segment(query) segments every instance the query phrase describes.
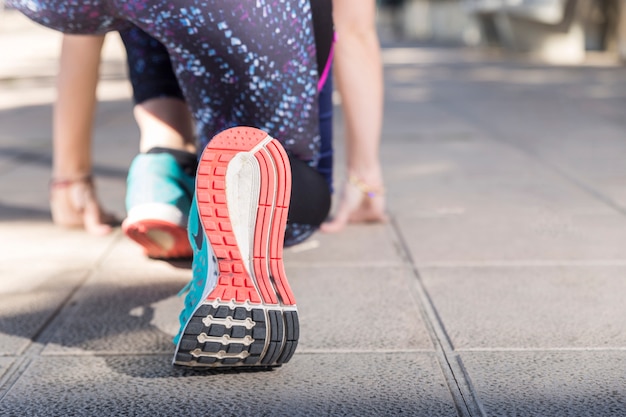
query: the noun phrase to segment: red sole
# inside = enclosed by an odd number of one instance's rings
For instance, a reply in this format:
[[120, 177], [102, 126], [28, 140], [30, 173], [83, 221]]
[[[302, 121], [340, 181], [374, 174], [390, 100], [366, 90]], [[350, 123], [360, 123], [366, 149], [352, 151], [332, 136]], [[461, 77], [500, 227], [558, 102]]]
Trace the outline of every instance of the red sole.
[[291, 172], [288, 158], [282, 146], [274, 138], [253, 153], [260, 166], [260, 190], [250, 269], [253, 273], [249, 274], [241, 255], [229, 216], [226, 193], [226, 174], [228, 163], [238, 152], [250, 152], [268, 137], [267, 133], [254, 128], [238, 127], [224, 131], [213, 138], [203, 153], [199, 165], [196, 182], [196, 193], [200, 219], [218, 262], [219, 278], [216, 286], [207, 298], [208, 302], [218, 300], [226, 302], [295, 306], [295, 298], [286, 278], [283, 263], [283, 251], [284, 231], [287, 219], [291, 186]]
[[[144, 248], [144, 254], [149, 257], [159, 259], [168, 259], [191, 258], [193, 254], [188, 238], [186, 229], [172, 223], [160, 220], [146, 219], [129, 224], [123, 223], [122, 228], [125, 234]], [[150, 236], [155, 233], [159, 233], [163, 235], [167, 235], [169, 241], [166, 245]]]

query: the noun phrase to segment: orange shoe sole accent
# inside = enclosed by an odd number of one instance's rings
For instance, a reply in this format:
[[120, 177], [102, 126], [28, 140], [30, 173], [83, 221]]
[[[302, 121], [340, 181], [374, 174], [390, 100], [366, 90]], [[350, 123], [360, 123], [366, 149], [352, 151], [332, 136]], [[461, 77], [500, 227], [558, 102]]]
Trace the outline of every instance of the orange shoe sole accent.
[[222, 132], [213, 138], [203, 153], [200, 161], [196, 183], [197, 203], [201, 221], [218, 262], [219, 276], [217, 285], [207, 298], [210, 302], [218, 299], [225, 302], [232, 301], [240, 303], [248, 302], [259, 304], [295, 306], [295, 299], [286, 279], [282, 262], [282, 251], [291, 187], [291, 175], [288, 157], [280, 144], [274, 138], [259, 148], [254, 155], [259, 163], [260, 171], [260, 190], [254, 235], [250, 270], [253, 276], [248, 273], [230, 221], [226, 193], [226, 175], [228, 164], [237, 153], [250, 151], [261, 144], [268, 136], [265, 132], [253, 128], [239, 127]]
[[193, 254], [185, 228], [169, 222], [158, 220], [147, 219], [134, 222], [131, 224], [124, 223], [121, 227], [127, 236], [143, 247], [145, 255], [151, 258], [160, 259], [168, 259], [191, 258]]

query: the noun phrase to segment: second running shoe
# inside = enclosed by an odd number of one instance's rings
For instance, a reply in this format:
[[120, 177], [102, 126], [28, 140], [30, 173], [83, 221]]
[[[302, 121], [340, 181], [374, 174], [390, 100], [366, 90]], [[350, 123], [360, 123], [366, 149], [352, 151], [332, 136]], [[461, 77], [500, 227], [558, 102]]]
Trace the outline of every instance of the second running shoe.
[[180, 316], [181, 327], [174, 340], [176, 347], [173, 364], [192, 367], [276, 367], [290, 360], [296, 348], [299, 334], [299, 326], [295, 299], [286, 278], [283, 263], [283, 243], [291, 192], [291, 172], [288, 158], [281, 144], [263, 131], [248, 127], [237, 127], [226, 130], [213, 138], [202, 154], [197, 172], [195, 193], [189, 218], [189, 238], [194, 252], [192, 280], [185, 289], [188, 293], [185, 300], [185, 307]]
[[192, 174], [186, 173], [173, 156], [167, 153], [160, 153], [154, 154], [149, 153], [137, 155], [129, 168], [126, 203], [128, 215], [122, 224], [122, 228], [126, 235], [141, 245], [146, 255], [152, 258], [170, 259], [177, 258], [191, 258], [192, 252], [187, 236], [188, 215], [194, 191], [194, 178]]

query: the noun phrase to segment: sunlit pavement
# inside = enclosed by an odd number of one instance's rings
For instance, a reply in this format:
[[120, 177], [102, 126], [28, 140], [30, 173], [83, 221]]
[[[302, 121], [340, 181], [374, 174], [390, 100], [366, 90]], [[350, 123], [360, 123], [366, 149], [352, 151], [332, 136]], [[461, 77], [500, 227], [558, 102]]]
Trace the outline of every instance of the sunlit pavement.
[[[51, 111], [60, 37], [9, 11], [0, 16], [0, 356], [0, 415], [205, 415], [626, 416], [626, 69], [616, 66], [549, 67], [472, 50], [385, 46], [386, 113], [382, 148], [390, 224], [352, 227], [337, 235], [319, 235], [286, 253], [286, 270], [298, 301], [301, 323], [299, 348], [291, 362], [271, 372], [193, 373], [171, 367], [172, 342], [182, 301], [176, 294], [190, 278], [189, 266], [148, 260], [119, 230], [105, 238], [52, 226], [48, 210]], [[109, 37], [104, 56], [95, 137], [95, 178], [104, 205], [123, 217], [126, 169], [138, 148], [138, 131], [133, 120], [123, 52], [116, 34]], [[344, 177], [342, 116], [336, 108], [337, 191]]]

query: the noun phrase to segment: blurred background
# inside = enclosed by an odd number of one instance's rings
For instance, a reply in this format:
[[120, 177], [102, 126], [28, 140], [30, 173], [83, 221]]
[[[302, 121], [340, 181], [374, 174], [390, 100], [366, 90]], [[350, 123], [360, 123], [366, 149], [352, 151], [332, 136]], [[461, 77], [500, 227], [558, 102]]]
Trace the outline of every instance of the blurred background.
[[626, 1], [622, 0], [379, 0], [381, 7], [380, 19], [381, 25], [381, 35], [385, 41], [418, 41], [444, 44], [502, 48], [504, 51], [522, 54], [545, 62], [561, 64], [576, 64], [599, 55], [603, 58], [623, 61], [626, 57]]

